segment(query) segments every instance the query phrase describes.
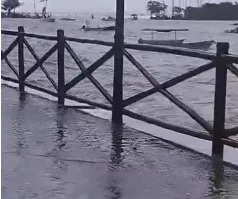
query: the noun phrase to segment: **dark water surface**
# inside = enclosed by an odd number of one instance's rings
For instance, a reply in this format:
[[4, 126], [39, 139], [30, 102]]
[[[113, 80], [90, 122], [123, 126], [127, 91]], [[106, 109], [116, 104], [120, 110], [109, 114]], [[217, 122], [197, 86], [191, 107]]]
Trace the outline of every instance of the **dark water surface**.
[[[178, 34], [178, 38], [183, 38], [187, 41], [194, 41], [210, 40], [230, 42], [230, 53], [238, 54], [238, 37], [234, 34], [225, 34], [224, 30], [231, 28], [231, 22], [209, 21], [202, 22], [196, 21], [161, 21], [142, 19], [137, 21], [125, 20], [125, 42], [136, 43], [139, 37], [146, 38], [151, 38], [150, 33], [142, 33], [141, 28], [190, 28], [188, 32]], [[213, 109], [215, 70], [211, 70], [177, 85], [168, 90], [181, 100], [193, 108], [211, 124], [213, 120]], [[161, 83], [187, 71], [194, 69], [198, 66], [208, 62], [204, 60], [158, 53], [154, 53], [138, 51], [130, 51], [133, 56]], [[56, 35], [56, 30], [60, 28], [65, 30], [65, 35], [75, 37], [113, 41], [114, 36], [114, 32], [84, 32], [79, 30], [88, 16], [82, 15], [75, 21], [71, 21], [67, 22], [58, 20], [54, 23], [47, 23], [39, 20], [27, 19], [2, 19], [2, 28], [7, 29], [16, 30], [18, 25], [24, 25], [26, 32], [31, 32], [52, 35]], [[159, 94], [155, 94], [128, 107], [129, 109], [147, 116], [178, 124], [183, 126], [202, 130], [202, 128], [187, 115], [168, 100]], [[124, 74], [124, 99], [153, 87], [125, 57]], [[238, 78], [229, 73], [228, 78], [227, 103], [226, 127], [233, 127], [238, 125]], [[70, 43], [70, 44], [86, 67], [93, 63], [96, 59], [103, 55], [110, 48], [94, 45]], [[99, 102], [108, 103], [104, 98], [89, 80], [85, 79], [68, 92], [68, 93]], [[113, 59], [112, 58], [92, 74], [112, 95], [113, 65]], [[27, 39], [40, 57], [56, 43], [32, 38]], [[35, 73], [28, 78], [27, 81], [54, 90], [54, 88], [46, 78], [42, 71], [39, 68]], [[66, 83], [81, 72], [80, 71], [68, 53], [66, 53]], [[44, 63], [45, 67], [57, 83], [57, 73], [56, 52]], [[31, 54], [25, 49], [25, 60], [26, 70], [36, 63]], [[13, 41], [13, 37], [2, 35], [2, 48], [6, 49], [9, 44]], [[100, 16], [96, 16], [95, 20], [90, 22], [92, 27], [99, 25], [106, 26], [112, 24], [100, 21]], [[175, 35], [168, 33], [164, 34], [156, 33], [153, 38], [172, 39]], [[17, 48], [9, 54], [9, 58], [14, 65], [17, 66]], [[14, 75], [2, 61], [2, 73], [9, 76]], [[217, 46], [213, 45], [209, 51], [215, 52]]]
[[118, 199], [155, 199], [159, 198], [168, 199], [238, 199], [238, 170], [225, 166], [224, 173], [216, 172], [218, 167], [212, 167], [211, 160], [203, 156], [176, 147], [129, 128], [114, 126], [108, 121], [93, 117], [75, 109], [58, 107], [57, 103], [28, 94], [22, 95], [15, 89], [2, 85], [2, 189], [2, 198], [20, 199], [37, 198], [43, 199], [47, 198], [88, 199], [99, 199], [103, 198]]

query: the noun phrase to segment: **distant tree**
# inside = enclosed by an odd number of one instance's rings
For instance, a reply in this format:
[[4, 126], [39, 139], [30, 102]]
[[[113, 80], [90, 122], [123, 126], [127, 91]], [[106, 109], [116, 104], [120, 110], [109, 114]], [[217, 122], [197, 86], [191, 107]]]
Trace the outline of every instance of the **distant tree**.
[[5, 0], [3, 1], [2, 2], [2, 7], [1, 5], [2, 10], [8, 11], [7, 12], [8, 17], [10, 15], [12, 10], [13, 10], [15, 14], [15, 9], [21, 6], [22, 5], [24, 4], [22, 3], [18, 0]]
[[184, 9], [180, 7], [175, 6], [173, 9], [173, 13], [177, 16], [180, 16], [184, 14], [185, 9]]
[[158, 16], [162, 14], [160, 13], [164, 14], [168, 6], [163, 3], [161, 3], [157, 1], [149, 1], [147, 4], [146, 8], [148, 12], [150, 12], [152, 18], [152, 15], [155, 15]]
[[203, 5], [203, 6], [199, 8], [187, 7], [185, 13], [185, 17], [186, 19], [197, 20], [238, 20], [238, 6], [235, 2], [235, 4], [233, 4], [229, 2], [223, 2], [218, 4], [212, 3], [207, 3]]

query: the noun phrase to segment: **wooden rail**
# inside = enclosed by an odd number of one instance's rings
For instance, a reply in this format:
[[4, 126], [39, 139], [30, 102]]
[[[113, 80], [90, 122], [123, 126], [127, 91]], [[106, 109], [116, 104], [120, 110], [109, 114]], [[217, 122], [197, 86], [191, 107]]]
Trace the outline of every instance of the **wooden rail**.
[[[4, 60], [12, 71], [16, 75], [17, 79], [7, 77], [2, 75], [2, 79], [6, 81], [11, 81], [19, 84], [19, 90], [23, 92], [25, 87], [37, 90], [48, 94], [57, 97], [59, 104], [64, 105], [65, 99], [73, 100], [82, 103], [86, 103], [94, 107], [112, 111], [112, 122], [121, 123], [124, 115], [155, 125], [201, 139], [212, 141], [213, 145], [212, 151], [214, 155], [217, 154], [222, 157], [224, 144], [229, 146], [238, 148], [238, 141], [228, 138], [238, 134], [238, 126], [227, 130], [224, 126], [225, 122], [226, 93], [227, 75], [228, 70], [238, 77], [238, 68], [233, 64], [238, 64], [238, 56], [228, 54], [229, 43], [217, 43], [217, 54], [179, 48], [133, 44], [127, 44], [123, 42], [123, 30], [124, 26], [121, 22], [124, 16], [121, 12], [117, 14], [117, 26], [115, 42], [107, 42], [103, 41], [73, 38], [64, 36], [64, 30], [57, 30], [57, 36], [49, 36], [27, 33], [25, 33], [23, 27], [19, 27], [17, 31], [12, 31], [2, 30], [1, 34], [9, 35], [17, 37], [9, 46], [5, 51], [1, 51], [1, 60]], [[170, 93], [167, 89], [176, 85], [190, 78], [198, 75], [214, 68], [216, 69], [216, 77], [214, 105], [214, 121], [213, 126], [197, 113]], [[164, 53], [204, 59], [210, 62], [171, 79], [163, 83], [158, 82], [127, 50], [128, 49]], [[128, 110], [126, 107], [155, 93], [160, 93], [168, 99], [187, 114], [205, 130], [201, 132], [141, 115]], [[126, 57], [151, 84], [154, 87], [123, 100], [123, 66], [123, 57]], [[74, 42], [108, 46], [112, 48], [87, 68], [84, 65], [71, 47], [68, 42]], [[84, 78], [88, 78], [109, 103], [111, 105], [107, 105], [67, 94], [67, 92], [81, 82]], [[114, 55], [114, 66], [113, 97], [107, 91], [92, 75], [97, 69]], [[57, 42], [40, 58], [27, 40], [28, 36], [39, 39], [52, 40]], [[54, 92], [27, 82], [27, 78], [35, 72], [39, 68], [42, 70], [46, 77], [51, 83], [55, 89]], [[65, 50], [67, 50], [81, 72], [81, 73], [65, 84]], [[56, 83], [43, 65], [46, 60], [57, 50], [58, 82]], [[25, 71], [24, 62], [24, 45], [33, 56], [36, 62], [29, 70]], [[6, 56], [18, 45], [18, 55], [19, 67], [18, 72], [14, 67]], [[121, 10], [124, 6], [124, 1], [118, 1], [118, 6]]]

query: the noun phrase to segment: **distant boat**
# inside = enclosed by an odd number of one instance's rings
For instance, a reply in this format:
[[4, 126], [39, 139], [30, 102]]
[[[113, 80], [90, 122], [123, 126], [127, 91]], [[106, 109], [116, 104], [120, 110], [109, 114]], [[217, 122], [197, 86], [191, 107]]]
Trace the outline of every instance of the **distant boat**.
[[175, 32], [175, 39], [173, 40], [153, 40], [155, 39], [149, 40], [145, 40], [140, 38], [138, 41], [138, 43], [153, 45], [161, 45], [177, 47], [192, 49], [207, 50], [211, 47], [211, 45], [215, 43], [213, 40], [197, 42], [184, 43], [184, 39], [178, 40], [176, 38], [176, 32], [179, 31], [188, 31], [188, 29], [143, 29], [143, 31], [151, 31], [167, 33], [168, 32]]
[[155, 45], [161, 45], [177, 47], [192, 49], [207, 50], [211, 47], [211, 45], [215, 43], [213, 40], [197, 42], [184, 43], [183, 44], [184, 40], [144, 40], [140, 38], [138, 41], [138, 43], [144, 44]]
[[133, 20], [138, 20], [138, 15], [136, 14], [131, 14], [131, 15], [130, 19]]
[[142, 31], [147, 31], [162, 32], [174, 32], [181, 31], [179, 32], [183, 31], [187, 31], [190, 29], [158, 29], [144, 28], [146, 29], [142, 29]]
[[[181, 44], [184, 40], [184, 39], [177, 40], [176, 36], [176, 32], [179, 31], [188, 31], [188, 29], [156, 29], [146, 28], [141, 30], [144, 31], [151, 32], [152, 36], [152, 39], [151, 40], [147, 40], [140, 38], [139, 37], [138, 43], [154, 45], [168, 45], [172, 46]], [[164, 33], [171, 32], [175, 32], [175, 39], [169, 40], [154, 40], [153, 37], [153, 32], [159, 32]]]
[[75, 21], [77, 19], [71, 18], [61, 18], [58, 20], [69, 21]]
[[178, 45], [174, 45], [177, 47], [179, 47], [191, 49], [203, 50], [207, 50], [216, 42], [212, 40], [208, 40], [210, 41], [193, 42], [189, 43], [182, 43]]
[[162, 16], [151, 16], [150, 19], [155, 20], [169, 20], [170, 18], [168, 16], [164, 15]]
[[115, 21], [116, 19], [110, 16], [106, 17], [102, 17], [101, 20], [104, 21]]
[[[45, 22], [55, 22], [55, 18], [51, 17], [51, 14], [48, 13], [48, 15], [46, 11], [47, 6], [47, 2], [49, 0], [44, 0], [46, 3], [46, 5], [43, 7], [42, 12], [42, 16], [41, 20]], [[42, 0], [41, 2], [43, 2]]]
[[180, 40], [145, 40], [141, 38], [139, 38], [138, 43], [144, 44], [155, 45], [161, 45], [174, 46], [179, 45], [183, 43], [184, 39]]
[[238, 34], [238, 27], [232, 30], [226, 30], [225, 33], [229, 33]]
[[102, 27], [98, 27], [94, 28], [84, 26], [83, 25], [82, 30], [87, 31], [114, 31], [115, 30], [115, 26]]
[[41, 18], [42, 21], [47, 22], [55, 22], [55, 18], [51, 17], [47, 17], [45, 18]]

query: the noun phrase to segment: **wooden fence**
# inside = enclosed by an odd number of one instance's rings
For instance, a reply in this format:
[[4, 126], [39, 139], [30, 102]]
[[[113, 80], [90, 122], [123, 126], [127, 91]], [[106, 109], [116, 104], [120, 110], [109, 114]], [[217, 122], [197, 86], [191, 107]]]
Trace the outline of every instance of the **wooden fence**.
[[[226, 88], [227, 84], [227, 70], [229, 70], [238, 77], [238, 70], [234, 64], [238, 64], [238, 56], [228, 54], [229, 47], [229, 43], [217, 43], [217, 54], [205, 52], [189, 50], [178, 48], [132, 44], [123, 43], [123, 39], [119, 34], [119, 39], [115, 38], [115, 43], [95, 40], [82, 39], [66, 37], [63, 30], [57, 30], [57, 36], [50, 36], [27, 33], [25, 33], [23, 27], [18, 27], [18, 31], [12, 31], [2, 30], [1, 34], [16, 36], [16, 38], [5, 51], [1, 51], [1, 60], [5, 60], [7, 64], [16, 76], [17, 80], [3, 75], [0, 77], [4, 80], [11, 81], [19, 84], [19, 88], [20, 92], [24, 92], [25, 87], [27, 87], [49, 94], [58, 98], [58, 103], [64, 105], [65, 98], [82, 103], [86, 103], [92, 106], [108, 110], [112, 110], [112, 121], [118, 123], [122, 123], [123, 115], [168, 129], [184, 134], [206, 140], [212, 141], [213, 145], [212, 150], [213, 154], [217, 154], [222, 157], [224, 144], [233, 147], [238, 148], [238, 141], [230, 139], [230, 136], [238, 135], [238, 126], [230, 129], [225, 129]], [[197, 113], [170, 93], [167, 89], [179, 83], [216, 67], [215, 99], [214, 97], [214, 121], [213, 126]], [[128, 49], [173, 54], [209, 60], [210, 62], [195, 69], [173, 78], [161, 84], [126, 50]], [[143, 99], [157, 92], [164, 96], [186, 113], [201, 126], [203, 127], [204, 131], [200, 132], [138, 114], [127, 109], [126, 107]], [[123, 87], [122, 83], [123, 77], [123, 57], [127, 58], [153, 86], [153, 88], [145, 91], [123, 100]], [[85, 67], [71, 47], [68, 42], [86, 43], [107, 46], [112, 48], [87, 68]], [[67, 94], [68, 91], [81, 82], [85, 78], [89, 79], [101, 93], [110, 104], [110, 106], [105, 104], [100, 103], [86, 99], [79, 98], [75, 96]], [[111, 96], [103, 86], [93, 77], [92, 73], [114, 55], [114, 69], [113, 96]], [[35, 38], [47, 40], [52, 40], [58, 42], [40, 58], [28, 42], [26, 38]], [[55, 92], [39, 86], [33, 85], [27, 82], [27, 78], [39, 68], [42, 70], [55, 89]], [[81, 71], [82, 72], [66, 84], [65, 82], [65, 51], [66, 49]], [[57, 50], [58, 82], [55, 82], [42, 64]], [[36, 63], [29, 70], [25, 71], [24, 64], [24, 44], [36, 60]], [[19, 73], [12, 65], [7, 56], [18, 45], [18, 51]]]

